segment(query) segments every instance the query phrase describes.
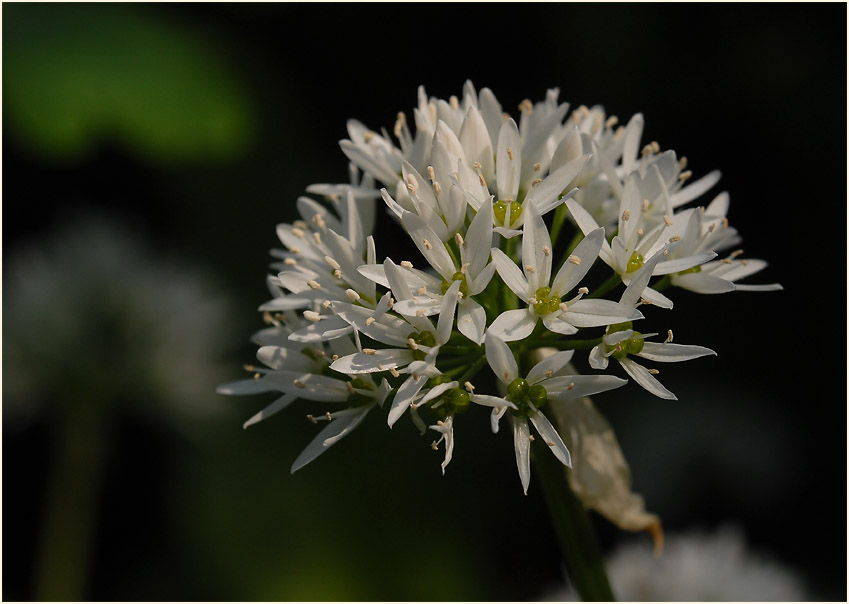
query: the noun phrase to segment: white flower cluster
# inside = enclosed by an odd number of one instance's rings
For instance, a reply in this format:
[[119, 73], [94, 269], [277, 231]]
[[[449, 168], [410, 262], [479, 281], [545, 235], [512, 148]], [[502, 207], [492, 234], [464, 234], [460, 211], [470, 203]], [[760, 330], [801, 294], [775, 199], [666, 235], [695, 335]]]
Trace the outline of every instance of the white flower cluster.
[[[302, 220], [276, 228], [285, 250], [273, 250], [275, 274], [267, 278], [274, 298], [259, 308], [270, 326], [254, 336], [263, 367], [248, 367], [254, 378], [221, 385], [218, 391], [229, 395], [277, 391], [281, 396], [246, 423], [246, 427], [277, 412], [297, 399], [333, 404], [337, 410], [307, 417], [328, 423], [292, 465], [295, 472], [355, 428], [372, 409], [387, 405], [390, 428], [406, 411], [421, 431], [436, 430], [445, 448], [443, 472], [453, 453], [456, 418], [475, 404], [490, 408], [493, 433], [508, 411], [512, 424], [518, 469], [526, 493], [530, 477], [530, 423], [561, 463], [571, 466], [570, 453], [541, 408], [623, 386], [628, 380], [608, 374], [578, 375], [570, 362], [576, 350], [589, 350], [589, 367], [607, 371], [610, 357], [639, 385], [661, 398], [676, 398], [635, 357], [658, 362], [683, 361], [715, 353], [705, 347], [664, 342], [652, 342], [632, 324], [643, 319], [641, 304], [670, 309], [674, 303], [661, 292], [671, 285], [707, 294], [747, 289], [780, 289], [779, 285], [755, 286], [736, 283], [766, 266], [762, 260], [742, 260], [739, 249], [718, 260], [718, 253], [732, 248], [741, 240], [727, 222], [728, 196], [722, 193], [705, 207], [682, 209], [713, 186], [720, 176], [715, 172], [687, 185], [686, 161], [652, 143], [640, 147], [644, 119], [638, 113], [624, 127], [598, 107], [572, 110], [551, 89], [542, 102], [522, 101], [518, 122], [505, 113], [489, 88], [478, 92], [467, 82], [461, 99], [430, 99], [420, 87], [413, 134], [403, 113], [398, 113], [393, 139], [352, 120], [341, 148], [350, 161], [351, 183], [312, 185], [297, 203]], [[372, 235], [379, 197], [412, 241], [407, 259], [378, 261], [378, 245]], [[588, 287], [590, 272], [599, 273], [605, 264], [611, 270], [595, 289]], [[602, 298], [623, 284], [617, 299]]]

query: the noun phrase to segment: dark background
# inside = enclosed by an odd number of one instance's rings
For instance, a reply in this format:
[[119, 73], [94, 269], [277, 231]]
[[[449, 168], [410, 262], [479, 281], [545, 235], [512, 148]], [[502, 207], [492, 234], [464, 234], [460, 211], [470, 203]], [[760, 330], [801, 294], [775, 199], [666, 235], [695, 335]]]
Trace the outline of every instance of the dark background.
[[[82, 589], [67, 599], [95, 600], [535, 600], [564, 581], [555, 538], [537, 484], [522, 496], [508, 434], [490, 435], [484, 419], [459, 428], [456, 452], [446, 477], [439, 476], [440, 459], [405, 421], [389, 432], [376, 412], [350, 437], [293, 477], [288, 468], [314, 434], [301, 405], [244, 432], [239, 425], [268, 401], [214, 394], [215, 384], [242, 377], [240, 364], [253, 361], [252, 331], [262, 326], [254, 310], [268, 296], [263, 281], [276, 224], [295, 218], [294, 199], [312, 182], [340, 182], [348, 178], [338, 140], [346, 137], [345, 120], [355, 117], [371, 127], [391, 129], [397, 112], [411, 116], [420, 83], [431, 96], [460, 95], [465, 80], [491, 88], [507, 112], [526, 98], [540, 100], [548, 87], [574, 106], [600, 104], [622, 121], [641, 111], [646, 119], [643, 141], [656, 140], [686, 156], [696, 177], [718, 168], [731, 195], [730, 221], [743, 234], [746, 256], [769, 260], [770, 267], [751, 281], [783, 283], [783, 293], [736, 293], [707, 297], [672, 291], [677, 308], [654, 316], [679, 342], [709, 346], [720, 354], [683, 365], [663, 367], [662, 379], [680, 401], [659, 401], [633, 385], [597, 402], [611, 422], [633, 471], [634, 485], [670, 533], [732, 522], [743, 527], [754, 550], [766, 553], [802, 575], [812, 599], [846, 599], [846, 6], [843, 4], [4, 4], [3, 21], [3, 600], [39, 599], [50, 579], [37, 571], [61, 435], [80, 392], [50, 378], [58, 369], [12, 337], [50, 342], [52, 333], [14, 328], [15, 264], [28, 251], [43, 250], [49, 262], [57, 233], [69, 233], [88, 216], [115, 221], [141, 242], [142, 260], [156, 266], [191, 266], [204, 275], [208, 296], [226, 301], [231, 311], [198, 329], [219, 334], [218, 346], [189, 357], [185, 377], [218, 411], [178, 422], [147, 412], [151, 402], [132, 383], [108, 400], [108, 436], [100, 478], [95, 481], [94, 517], [80, 537], [92, 543]], [[608, 550], [627, 539], [649, 538], [623, 533], [596, 517], [603, 546]], [[123, 348], [110, 348], [111, 362], [145, 382]], [[97, 337], [61, 353], [68, 360], [104, 345]], [[16, 378], [30, 371], [34, 385], [9, 392]], [[55, 292], [54, 307], [69, 314], [66, 289]], [[385, 230], [378, 231], [378, 255], [393, 251]], [[192, 358], [224, 368], [210, 378], [209, 366], [192, 371]], [[183, 358], [191, 347], [155, 353]], [[107, 370], [92, 382], [108, 383], [116, 373]], [[134, 277], [129, 271], [112, 284], [118, 289]]]

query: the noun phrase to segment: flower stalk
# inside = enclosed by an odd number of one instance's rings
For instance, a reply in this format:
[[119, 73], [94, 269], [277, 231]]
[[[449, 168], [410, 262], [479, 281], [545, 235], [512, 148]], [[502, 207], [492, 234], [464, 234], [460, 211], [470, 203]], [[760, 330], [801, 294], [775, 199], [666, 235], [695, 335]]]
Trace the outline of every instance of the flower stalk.
[[583, 601], [614, 601], [615, 597], [609, 584], [598, 539], [589, 513], [570, 488], [567, 476], [568, 470], [546, 451], [547, 447], [538, 439], [534, 440], [531, 451], [533, 465], [542, 488], [552, 522], [560, 544], [569, 579]]

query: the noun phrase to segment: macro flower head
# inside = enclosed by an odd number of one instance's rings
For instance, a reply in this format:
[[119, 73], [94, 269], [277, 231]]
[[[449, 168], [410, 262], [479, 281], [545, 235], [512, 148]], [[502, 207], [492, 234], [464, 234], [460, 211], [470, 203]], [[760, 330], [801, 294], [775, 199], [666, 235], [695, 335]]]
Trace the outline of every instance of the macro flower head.
[[[716, 354], [706, 346], [673, 344], [671, 330], [664, 342], [653, 341], [655, 313], [669, 313], [675, 304], [665, 293], [673, 286], [699, 293], [780, 289], [778, 285], [742, 285], [737, 282], [765, 268], [764, 261], [743, 260], [736, 247], [742, 238], [728, 223], [728, 195], [720, 192], [708, 205], [688, 207], [719, 182], [717, 170], [695, 179], [682, 157], [641, 140], [645, 124], [639, 113], [622, 125], [599, 106], [570, 109], [552, 88], [540, 102], [521, 101], [517, 115], [509, 116], [491, 90], [466, 83], [459, 98], [433, 99], [420, 87], [411, 120], [399, 111], [392, 134], [351, 119], [341, 149], [349, 162], [350, 182], [312, 184], [296, 203], [302, 219], [276, 227], [283, 249], [273, 250], [273, 273], [266, 278], [273, 297], [260, 308], [270, 326], [257, 333], [261, 367], [249, 367], [253, 377], [223, 385], [218, 391], [229, 394], [276, 392], [279, 397], [247, 422], [246, 427], [303, 399], [312, 422], [328, 422], [292, 466], [294, 472], [338, 442], [377, 409], [390, 428], [408, 421], [422, 433], [437, 433], [431, 446], [444, 449], [442, 473], [459, 451], [481, 450], [481, 442], [467, 447], [461, 429], [467, 422], [488, 421], [495, 434], [505, 413], [510, 415], [516, 463], [524, 493], [530, 485], [531, 441], [540, 437], [564, 468], [576, 467], [569, 480], [576, 495], [625, 529], [660, 531], [658, 518], [644, 511], [641, 499], [630, 492], [630, 478], [615, 439], [599, 436], [606, 423], [585, 397], [615, 389], [640, 387], [661, 398], [676, 399], [641, 362], [678, 362]], [[390, 215], [403, 244], [373, 230], [379, 205]], [[606, 461], [604, 467], [593, 467], [584, 456]]]

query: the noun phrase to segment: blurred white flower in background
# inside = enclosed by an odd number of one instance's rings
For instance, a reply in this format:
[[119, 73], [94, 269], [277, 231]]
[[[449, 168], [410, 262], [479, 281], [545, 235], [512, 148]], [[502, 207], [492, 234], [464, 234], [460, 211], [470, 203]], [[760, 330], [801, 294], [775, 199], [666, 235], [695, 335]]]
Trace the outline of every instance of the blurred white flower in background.
[[[667, 534], [665, 550], [661, 556], [652, 556], [650, 544], [646, 541], [627, 543], [615, 550], [606, 560], [608, 576], [615, 595], [619, 601], [802, 601], [810, 599], [800, 577], [791, 569], [772, 559], [767, 554], [748, 548], [743, 530], [734, 525], [725, 525], [712, 532], [697, 531]], [[542, 601], [579, 601], [577, 593], [569, 587], [549, 594]]]
[[228, 317], [229, 299], [204, 277], [188, 267], [162, 257], [136, 232], [110, 219], [95, 217], [72, 220], [43, 243], [36, 243], [8, 256], [5, 263], [3, 307], [3, 392], [4, 422], [29, 419], [56, 403], [64, 407], [97, 404], [126, 407], [175, 427], [190, 429], [193, 420], [223, 412], [224, 406], [212, 393], [232, 341]]

